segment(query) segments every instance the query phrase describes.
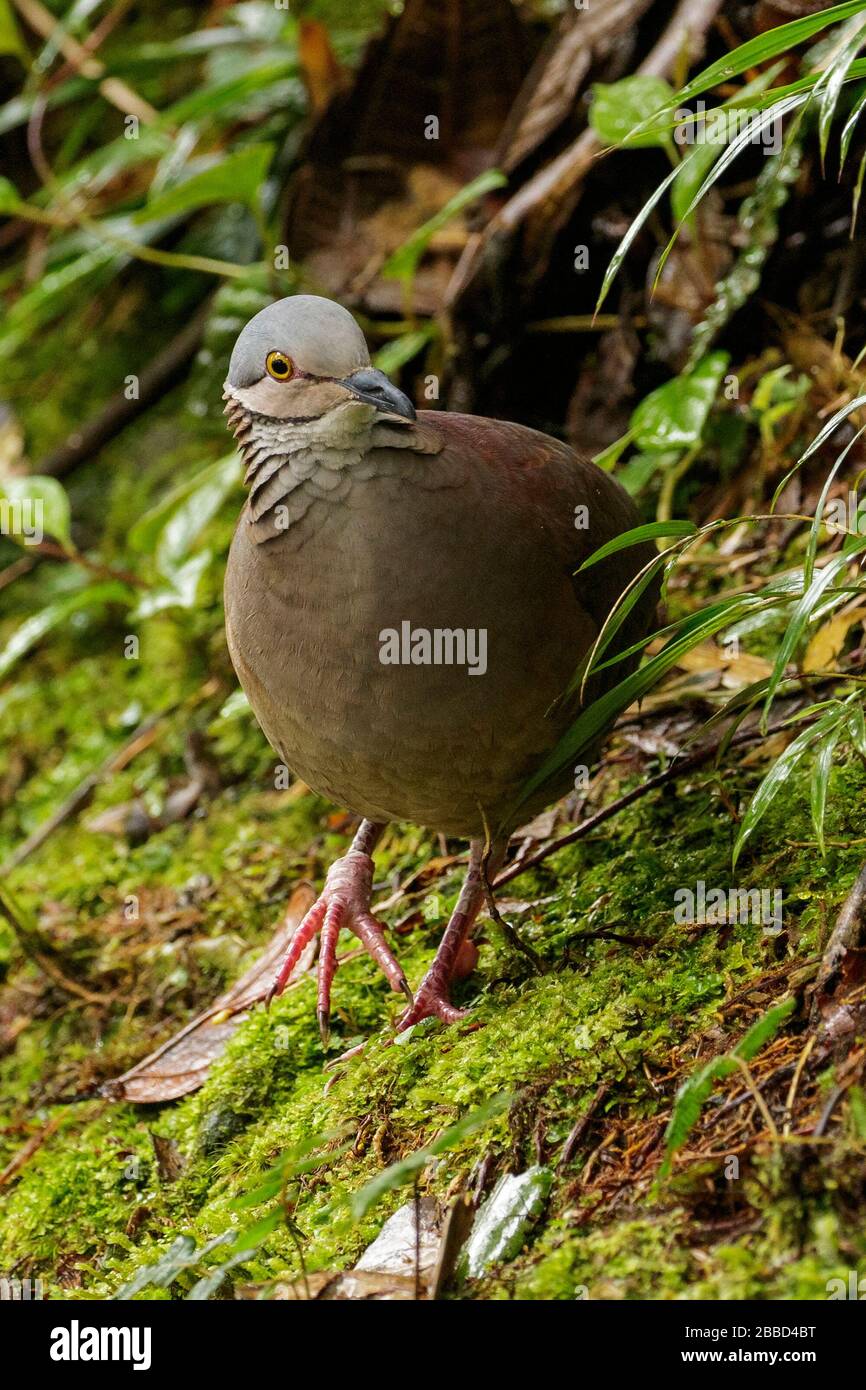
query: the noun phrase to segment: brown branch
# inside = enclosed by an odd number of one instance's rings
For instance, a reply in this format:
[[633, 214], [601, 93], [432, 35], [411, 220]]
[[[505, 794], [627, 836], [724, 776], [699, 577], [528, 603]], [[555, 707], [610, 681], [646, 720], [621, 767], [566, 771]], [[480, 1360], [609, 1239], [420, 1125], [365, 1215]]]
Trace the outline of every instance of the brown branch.
[[[579, 186], [602, 151], [602, 143], [593, 130], [586, 128], [560, 155], [544, 166], [517, 191], [478, 236], [470, 238], [456, 267], [446, 293], [446, 304], [453, 305], [466, 289], [492, 241], [509, 237], [542, 204], [548, 202], [556, 205], [560, 219], [573, 211]], [[692, 61], [702, 51], [706, 34], [721, 6], [721, 0], [681, 0], [664, 33], [636, 72], [642, 75], [668, 76], [688, 42]]]
[[139, 375], [139, 392], [137, 398], [130, 400], [122, 393], [112, 398], [97, 416], [72, 434], [66, 441], [43, 460], [36, 471], [58, 477], [64, 475], [101, 449], [143, 411], [163, 395], [186, 371], [200, 346], [211, 307], [211, 299], [209, 295], [188, 323]]
[[866, 924], [866, 864], [864, 864], [842, 907], [824, 953], [814, 987], [811, 1015], [814, 1022], [819, 1010], [819, 999], [835, 979], [847, 954], [860, 948]]
[[559, 1170], [566, 1168], [572, 1161], [579, 1145], [585, 1136], [600, 1104], [607, 1094], [610, 1086], [606, 1083], [600, 1083], [587, 1109], [580, 1117], [565, 1140], [557, 1166]]
[[98, 767], [84, 778], [56, 811], [37, 827], [30, 836], [12, 851], [0, 868], [0, 880], [16, 868], [47, 840], [52, 833], [69, 818], [87, 805], [95, 789], [108, 774], [126, 765], [133, 751], [138, 751], [137, 745], [150, 734], [157, 725], [171, 710], [167, 709], [143, 721], [123, 744], [112, 752]]
[[[600, 825], [651, 792], [710, 762], [719, 750], [719, 744], [712, 744], [674, 763], [663, 772], [634, 788], [598, 811], [569, 832], [543, 847], [534, 854], [504, 870], [497, 878], [493, 886], [498, 889], [530, 868], [535, 867], [557, 851], [588, 836]], [[728, 746], [736, 747], [765, 738], [789, 727], [786, 721], [769, 727], [765, 734], [758, 729], [744, 731], [733, 738]]]
[[133, 114], [146, 124], [159, 123], [160, 113], [122, 80], [105, 76], [107, 66], [65, 30], [61, 22], [38, 0], [13, 0], [14, 5], [31, 29], [43, 38], [54, 42], [72, 69], [84, 77], [98, 82], [98, 88], [102, 96], [124, 114]]

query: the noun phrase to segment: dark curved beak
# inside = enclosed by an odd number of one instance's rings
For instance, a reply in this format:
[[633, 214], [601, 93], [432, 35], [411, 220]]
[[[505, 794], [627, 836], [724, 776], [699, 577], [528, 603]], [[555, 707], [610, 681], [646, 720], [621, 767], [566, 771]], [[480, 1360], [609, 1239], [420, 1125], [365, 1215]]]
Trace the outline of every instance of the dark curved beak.
[[410, 422], [416, 419], [415, 408], [409, 398], [393, 384], [383, 372], [373, 367], [366, 367], [353, 373], [340, 382], [358, 399], [372, 406], [383, 414], [396, 416]]

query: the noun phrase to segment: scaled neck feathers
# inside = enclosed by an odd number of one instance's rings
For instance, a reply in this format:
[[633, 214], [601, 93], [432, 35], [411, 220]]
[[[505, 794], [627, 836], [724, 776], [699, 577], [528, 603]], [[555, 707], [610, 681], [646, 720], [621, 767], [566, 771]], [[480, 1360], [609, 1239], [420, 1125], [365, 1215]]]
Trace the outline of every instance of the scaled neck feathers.
[[256, 542], [274, 540], [302, 518], [316, 500], [340, 501], [353, 485], [374, 475], [377, 461], [370, 458], [372, 451], [383, 449], [410, 449], [413, 453], [434, 454], [443, 448], [443, 440], [431, 426], [380, 423], [371, 407], [353, 402], [340, 406], [319, 417], [296, 420], [253, 415], [227, 386], [224, 392], [225, 413], [246, 465], [244, 481], [250, 492], [247, 517]]

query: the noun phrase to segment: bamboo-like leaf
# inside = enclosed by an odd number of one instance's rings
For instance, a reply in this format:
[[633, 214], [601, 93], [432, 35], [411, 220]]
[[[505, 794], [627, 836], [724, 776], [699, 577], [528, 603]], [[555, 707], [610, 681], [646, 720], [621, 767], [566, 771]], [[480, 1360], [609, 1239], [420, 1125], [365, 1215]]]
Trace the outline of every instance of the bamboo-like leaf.
[[824, 856], [826, 852], [824, 829], [828, 785], [835, 749], [844, 728], [844, 718], [840, 717], [839, 722], [835, 728], [830, 730], [820, 745], [813, 769], [810, 790], [810, 801], [812, 818], [821, 855]]
[[863, 186], [864, 178], [864, 173], [866, 173], [866, 151], [864, 151], [859, 164], [852, 200], [851, 229], [851, 238], [853, 239], [859, 214], [859, 209]]
[[657, 187], [630, 225], [614, 253], [606, 270], [595, 308], [595, 314], [599, 313], [623, 261], [638, 234], [678, 174], [690, 160], [696, 161], [701, 147], [696, 147], [682, 164], [673, 169]]
[[734, 847], [731, 864], [736, 865], [743, 848], [777, 795], [788, 783], [804, 757], [818, 739], [826, 732], [837, 717], [835, 709], [831, 711], [814, 724], [802, 731], [785, 749], [762, 780], [743, 817]]
[[831, 127], [840, 94], [851, 65], [864, 41], [864, 15], [856, 15], [851, 22], [852, 32], [843, 43], [839, 51], [821, 74], [813, 92], [813, 99], [817, 99], [819, 110], [819, 148], [823, 170]]
[[711, 167], [728, 141], [727, 130], [729, 122], [734, 130], [739, 111], [746, 107], [750, 99], [764, 92], [783, 68], [784, 63], [777, 63], [766, 69], [744, 87], [737, 95], [709, 113], [715, 120], [724, 120], [726, 127], [724, 142], [713, 142], [705, 139], [698, 145], [703, 151], [703, 157], [696, 162], [694, 169], [687, 171], [687, 161], [681, 165], [671, 193], [671, 207], [674, 218], [678, 222], [685, 219], [690, 201]]
[[653, 288], [658, 284], [668, 257], [683, 227], [709, 191], [743, 150], [757, 139], [766, 128], [806, 103], [807, 94], [799, 93], [777, 102], [759, 115], [754, 122], [749, 122], [731, 141], [710, 170], [689, 204], [682, 220], [677, 226], [659, 258]]
[[856, 693], [847, 707], [847, 727], [849, 736], [855, 749], [861, 758], [866, 760], [866, 721], [860, 695]]
[[114, 603], [130, 604], [134, 597], [134, 593], [119, 581], [108, 581], [91, 585], [63, 598], [48, 604], [22, 623], [12, 634], [0, 652], [0, 678], [4, 677], [22, 657], [30, 651], [51, 631], [63, 623], [74, 614], [87, 609]]
[[576, 572], [580, 573], [612, 555], [622, 550], [647, 541], [667, 537], [681, 537], [695, 535], [698, 529], [688, 520], [672, 520], [664, 522], [654, 522], [642, 525], [622, 533], [600, 547], [582, 564]]
[[808, 586], [812, 582], [820, 534], [820, 529], [830, 488], [838, 472], [852, 448], [858, 441], [866, 430], [866, 426], [862, 426], [856, 433], [848, 444], [837, 458], [825, 481], [816, 507], [809, 538], [804, 566], [804, 585]]
[[774, 511], [778, 500], [787, 484], [800, 467], [828, 440], [839, 425], [848, 419], [852, 413], [866, 404], [866, 394], [861, 394], [834, 413], [784, 476], [776, 488], [770, 506], [770, 513]]
[[[850, 563], [851, 555], [840, 553], [833, 556], [822, 570], [812, 576], [811, 583], [804, 583], [804, 592], [795, 607], [779, 648], [767, 691], [764, 710], [764, 725], [786, 667], [795, 655], [807, 626], [814, 618], [819, 600], [838, 574]], [[855, 553], [859, 553], [866, 549], [866, 538], [860, 538], [855, 547]]]
[[822, 30], [864, 11], [864, 0], [850, 0], [844, 3], [773, 28], [747, 41], [705, 68], [676, 94], [674, 103], [680, 105], [751, 68], [787, 53], [796, 46], [807, 41]]
[[761, 602], [755, 595], [740, 595], [721, 601], [709, 612], [700, 612], [685, 620], [679, 634], [668, 642], [662, 650], [580, 713], [536, 772], [524, 785], [512, 811], [516, 811], [526, 799], [565, 768], [606, 729], [621, 712], [645, 694], [692, 648], [728, 626]]
[[840, 139], [840, 177], [848, 156], [851, 142], [857, 124], [866, 104], [866, 87], [864, 89], [854, 104], [843, 129]]
[[152, 221], [171, 217], [206, 206], [223, 203], [242, 203], [250, 208], [256, 205], [274, 153], [274, 146], [270, 144], [259, 144], [244, 147], [226, 156], [221, 156], [208, 167], [154, 197], [135, 216], [135, 222]]
[[383, 277], [397, 279], [411, 279], [414, 275], [418, 264], [435, 234], [468, 206], [486, 193], [507, 184], [507, 178], [498, 170], [487, 170], [460, 190], [437, 212], [423, 224], [386, 260], [380, 272]]

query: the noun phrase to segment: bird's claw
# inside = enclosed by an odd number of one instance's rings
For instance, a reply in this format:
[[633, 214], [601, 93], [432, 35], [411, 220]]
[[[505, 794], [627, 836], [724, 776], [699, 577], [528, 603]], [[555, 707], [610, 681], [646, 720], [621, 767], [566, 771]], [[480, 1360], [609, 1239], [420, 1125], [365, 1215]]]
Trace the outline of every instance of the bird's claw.
[[382, 926], [371, 912], [373, 861], [369, 854], [353, 849], [331, 866], [321, 894], [306, 914], [293, 936], [281, 968], [268, 997], [268, 1002], [283, 991], [299, 961], [304, 949], [316, 934], [320, 933], [317, 1015], [323, 1046], [328, 1047], [329, 1035], [331, 985], [337, 968], [336, 947], [340, 930], [346, 928], [354, 933], [379, 966], [394, 991], [405, 993], [412, 1006], [412, 995], [404, 973], [385, 940]]
[[408, 1008], [402, 1013], [397, 1021], [396, 1028], [397, 1033], [401, 1033], [427, 1017], [437, 1017], [447, 1024], [458, 1022], [467, 1017], [469, 1011], [455, 1007], [448, 998], [447, 987], [440, 982], [425, 978]]

